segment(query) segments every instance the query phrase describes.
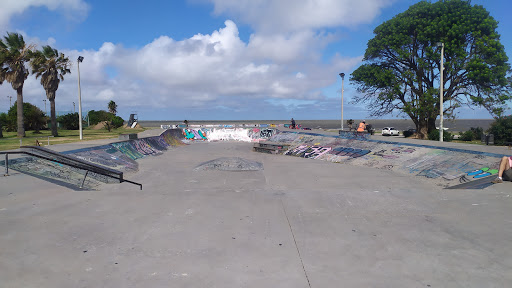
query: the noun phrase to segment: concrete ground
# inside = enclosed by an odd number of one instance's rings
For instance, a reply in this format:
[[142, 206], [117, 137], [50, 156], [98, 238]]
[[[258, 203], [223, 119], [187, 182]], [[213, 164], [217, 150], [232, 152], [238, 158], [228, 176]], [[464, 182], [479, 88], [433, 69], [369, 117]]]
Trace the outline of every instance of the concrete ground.
[[[372, 169], [301, 158], [251, 152], [252, 143], [226, 142], [208, 143], [200, 142], [167, 151], [162, 155], [139, 160], [139, 172], [126, 178], [144, 184], [144, 191], [129, 183], [103, 185], [99, 191], [76, 191], [18, 173], [0, 180], [0, 287], [449, 287], [512, 287], [512, 252], [510, 244], [512, 237], [511, 183], [495, 185], [483, 190], [444, 190], [413, 177], [408, 177], [385, 170]], [[221, 157], [238, 157], [262, 162], [264, 171], [238, 172], [193, 170], [198, 164]]]

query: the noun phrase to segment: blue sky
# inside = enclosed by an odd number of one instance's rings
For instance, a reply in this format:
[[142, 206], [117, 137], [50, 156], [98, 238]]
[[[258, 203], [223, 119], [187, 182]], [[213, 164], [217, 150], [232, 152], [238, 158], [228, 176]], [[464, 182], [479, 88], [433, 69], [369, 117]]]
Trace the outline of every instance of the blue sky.
[[[186, 0], [148, 0], [143, 2], [110, 0], [3, 0], [0, 15], [0, 31], [3, 36], [7, 31], [21, 33], [27, 42], [40, 46], [49, 44], [73, 60], [72, 72], [61, 84], [57, 92], [56, 107], [62, 113], [73, 110], [73, 102], [78, 103], [76, 58], [80, 55], [85, 58], [80, 67], [83, 110], [104, 110], [112, 99], [118, 104], [118, 115], [127, 119], [130, 113], [137, 113], [143, 120], [223, 120], [320, 119], [339, 119], [341, 115], [341, 79], [337, 73], [346, 72], [344, 84], [344, 119], [369, 118], [365, 106], [351, 104], [350, 100], [357, 92], [348, 80], [349, 74], [359, 66], [368, 40], [373, 37], [373, 29], [418, 1], [408, 0]], [[483, 5], [499, 23], [498, 31], [508, 56], [512, 57], [512, 23], [509, 15], [512, 10], [512, 2], [504, 0], [473, 0], [472, 4]], [[25, 81], [24, 100], [44, 109], [45, 92], [38, 80], [31, 76]], [[0, 112], [6, 112], [9, 106], [9, 95], [15, 97], [15, 92], [7, 82], [0, 86]], [[491, 118], [487, 111], [477, 108], [459, 110], [458, 118]], [[395, 118], [395, 114], [383, 118]]]

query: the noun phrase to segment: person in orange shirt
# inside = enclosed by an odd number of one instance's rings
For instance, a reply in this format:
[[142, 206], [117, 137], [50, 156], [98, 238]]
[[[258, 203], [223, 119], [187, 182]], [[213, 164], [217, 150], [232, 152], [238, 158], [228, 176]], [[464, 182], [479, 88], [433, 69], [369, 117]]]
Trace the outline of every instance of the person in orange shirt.
[[359, 125], [357, 129], [357, 132], [364, 132], [366, 128], [365, 120], [364, 120], [360, 123], [359, 124]]

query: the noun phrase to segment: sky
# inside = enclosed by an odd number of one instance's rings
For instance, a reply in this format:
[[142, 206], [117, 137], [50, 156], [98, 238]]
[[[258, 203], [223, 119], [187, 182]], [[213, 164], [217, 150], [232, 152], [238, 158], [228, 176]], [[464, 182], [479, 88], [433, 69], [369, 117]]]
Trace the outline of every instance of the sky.
[[[344, 119], [371, 119], [365, 105], [351, 103], [351, 99], [358, 93], [350, 81], [350, 74], [361, 65], [368, 40], [374, 37], [373, 29], [419, 1], [413, 0], [147, 0], [143, 2], [120, 0], [0, 0], [0, 35], [15, 32], [22, 34], [26, 42], [35, 45], [39, 49], [44, 45], [49, 45], [63, 53], [72, 61], [71, 74], [66, 75], [58, 90], [55, 103], [59, 115], [78, 110], [78, 67], [80, 75], [82, 111], [107, 110], [107, 103], [112, 100], [118, 105], [118, 115], [125, 119], [132, 113], [137, 113], [140, 120], [239, 120], [341, 119], [341, 72], [345, 73], [343, 100]], [[512, 39], [511, 0], [472, 0], [472, 4], [483, 5], [499, 23], [498, 31], [508, 56], [512, 59]], [[24, 101], [32, 103], [45, 111], [45, 92], [38, 79], [31, 74], [24, 84]], [[17, 96], [8, 82], [0, 86], [0, 112], [6, 112]], [[459, 109], [458, 118], [481, 119], [492, 118], [485, 109], [474, 107]], [[391, 119], [402, 116], [396, 113], [382, 118]], [[77, 65], [78, 56], [84, 56], [83, 62]]]

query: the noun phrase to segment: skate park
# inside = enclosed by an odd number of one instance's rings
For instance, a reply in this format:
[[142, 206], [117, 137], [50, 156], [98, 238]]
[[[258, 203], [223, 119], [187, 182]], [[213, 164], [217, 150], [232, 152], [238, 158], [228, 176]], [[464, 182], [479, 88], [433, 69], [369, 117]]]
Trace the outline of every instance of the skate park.
[[[461, 189], [445, 189], [479, 181], [475, 176], [497, 167], [499, 157], [510, 153], [507, 147], [481, 146], [476, 148], [454, 143], [444, 143], [377, 136], [342, 135], [323, 131], [292, 131], [271, 127], [239, 129], [225, 128], [205, 130], [207, 139], [187, 139], [185, 135], [160, 129], [146, 131], [138, 137], [138, 144], [108, 140], [60, 145], [51, 149], [98, 164], [108, 160], [109, 167], [123, 171], [125, 179], [142, 184], [143, 189], [129, 183], [104, 183], [92, 175], [86, 178], [83, 188], [78, 187], [84, 175], [53, 163], [51, 169], [37, 168], [40, 163], [13, 158], [8, 176], [0, 177], [0, 226], [4, 232], [0, 237], [0, 277], [8, 287], [118, 286], [135, 287], [256, 287], [267, 286], [290, 287], [397, 287], [505, 287], [512, 279], [508, 272], [512, 265], [507, 239], [512, 235], [512, 220], [510, 212], [510, 183], [469, 186]], [[253, 151], [261, 143], [273, 143], [283, 148], [261, 153]], [[479, 174], [467, 175], [484, 167], [490, 168]], [[23, 169], [39, 171], [29, 175]], [[229, 161], [242, 159], [233, 166]]]

